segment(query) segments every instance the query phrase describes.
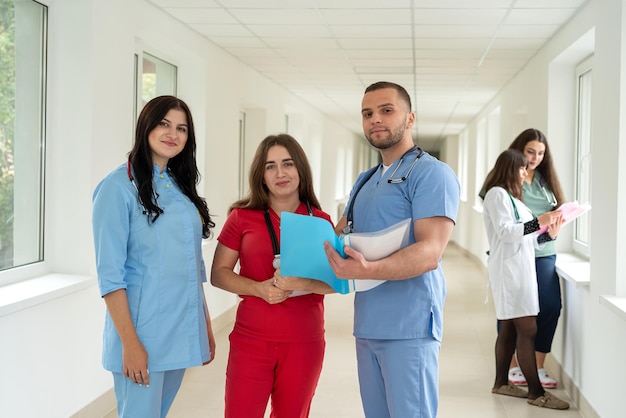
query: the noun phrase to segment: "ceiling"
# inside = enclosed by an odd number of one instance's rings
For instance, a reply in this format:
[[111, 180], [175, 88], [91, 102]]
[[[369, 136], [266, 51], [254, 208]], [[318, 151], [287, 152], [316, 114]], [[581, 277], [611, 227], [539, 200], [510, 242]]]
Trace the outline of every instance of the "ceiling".
[[149, 0], [154, 4], [203, 35], [219, 47], [299, 97], [335, 121], [362, 136], [360, 106], [364, 88], [376, 81], [394, 81], [404, 86], [411, 95], [417, 123], [413, 133], [415, 141], [427, 150], [437, 151], [441, 140], [448, 135], [458, 134], [505, 84], [514, 77], [558, 29], [573, 16], [586, 0]]

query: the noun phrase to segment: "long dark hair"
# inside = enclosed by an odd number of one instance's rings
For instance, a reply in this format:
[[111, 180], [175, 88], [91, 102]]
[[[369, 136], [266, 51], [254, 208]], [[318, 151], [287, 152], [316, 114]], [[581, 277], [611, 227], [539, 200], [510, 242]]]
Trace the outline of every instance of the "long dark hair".
[[542, 161], [536, 168], [541, 178], [547, 185], [554, 195], [557, 202], [557, 207], [563, 204], [565, 200], [561, 185], [555, 170], [553, 160], [548, 142], [546, 136], [540, 131], [533, 128], [529, 128], [520, 133], [509, 146], [510, 149], [515, 149], [523, 153], [527, 143], [535, 140], [545, 145], [545, 149], [544, 156]]
[[198, 195], [196, 187], [200, 179], [200, 175], [197, 168], [195, 155], [196, 149], [196, 143], [195, 132], [191, 113], [185, 102], [175, 96], [160, 96], [151, 100], [145, 105], [140, 114], [137, 122], [134, 145], [129, 154], [129, 160], [132, 165], [140, 199], [147, 210], [157, 214], [151, 221], [155, 222], [162, 210], [153, 199], [154, 192], [153, 187], [153, 166], [152, 151], [149, 144], [149, 134], [163, 119], [171, 109], [181, 110], [186, 116], [188, 128], [188, 133], [187, 141], [182, 151], [177, 155], [169, 160], [167, 166], [168, 171], [182, 191], [195, 205], [202, 220], [202, 236], [207, 239], [210, 235], [210, 229], [216, 226], [211, 219], [205, 199]]
[[271, 135], [267, 136], [258, 146], [250, 168], [249, 177], [249, 192], [247, 196], [233, 203], [229, 209], [229, 213], [235, 208], [258, 209], [266, 209], [269, 205], [269, 190], [263, 182], [268, 151], [272, 146], [282, 146], [287, 150], [293, 160], [299, 176], [299, 200], [302, 202], [307, 202], [312, 206], [318, 209], [322, 209], [314, 191], [312, 173], [309, 162], [303, 149], [296, 139], [289, 135], [284, 134]]
[[492, 188], [498, 186], [503, 188], [516, 198], [522, 201], [522, 189], [521, 180], [519, 174], [519, 168], [528, 166], [528, 160], [524, 154], [518, 150], [509, 148], [501, 153], [498, 157], [493, 168], [488, 174], [483, 187], [485, 194]]

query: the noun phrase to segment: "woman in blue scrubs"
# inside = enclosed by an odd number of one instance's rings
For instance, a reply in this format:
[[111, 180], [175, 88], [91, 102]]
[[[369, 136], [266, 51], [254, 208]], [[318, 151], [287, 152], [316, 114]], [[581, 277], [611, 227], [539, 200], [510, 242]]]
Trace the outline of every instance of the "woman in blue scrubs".
[[113, 373], [119, 417], [165, 417], [181, 384], [185, 368], [211, 363], [215, 353], [215, 341], [203, 290], [206, 274], [201, 248], [202, 239], [210, 237], [210, 229], [214, 227], [204, 198], [199, 196], [196, 189], [199, 176], [195, 158], [196, 143], [192, 118], [188, 105], [174, 96], [160, 96], [147, 103], [140, 114], [137, 124], [134, 145], [127, 161], [107, 175], [97, 186], [93, 195], [93, 227], [99, 288], [107, 307], [104, 331], [103, 367]]

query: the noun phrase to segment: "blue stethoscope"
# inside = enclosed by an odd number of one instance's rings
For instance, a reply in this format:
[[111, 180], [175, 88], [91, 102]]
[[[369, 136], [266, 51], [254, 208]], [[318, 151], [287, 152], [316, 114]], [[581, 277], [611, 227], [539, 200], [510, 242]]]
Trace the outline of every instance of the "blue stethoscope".
[[[387, 184], [399, 184], [407, 180], [415, 165], [422, 156], [424, 152], [419, 146], [415, 145], [401, 156], [397, 165], [387, 180]], [[356, 198], [361, 189], [364, 185], [383, 164], [374, 167], [367, 172], [363, 179], [357, 187], [351, 200], [346, 214], [347, 224], [343, 229], [343, 234], [348, 234], [353, 232], [353, 209]], [[406, 156], [413, 152], [417, 152], [417, 157], [410, 165], [405, 175], [399, 178], [393, 178]]]

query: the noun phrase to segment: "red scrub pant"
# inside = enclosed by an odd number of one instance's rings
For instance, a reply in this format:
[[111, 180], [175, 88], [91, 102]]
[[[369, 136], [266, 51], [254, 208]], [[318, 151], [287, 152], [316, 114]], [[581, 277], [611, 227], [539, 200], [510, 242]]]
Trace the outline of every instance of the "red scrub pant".
[[225, 418], [263, 418], [268, 401], [271, 395], [271, 418], [308, 418], [311, 403], [321, 372], [325, 346], [325, 340], [293, 343], [263, 341], [242, 335], [233, 330], [230, 336], [230, 349], [226, 374], [225, 407]]

